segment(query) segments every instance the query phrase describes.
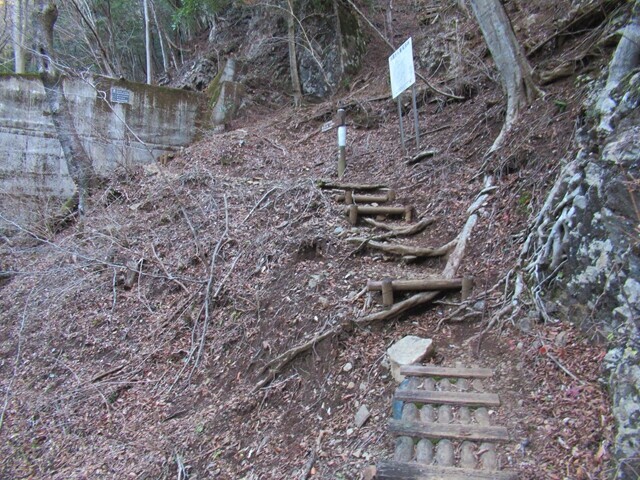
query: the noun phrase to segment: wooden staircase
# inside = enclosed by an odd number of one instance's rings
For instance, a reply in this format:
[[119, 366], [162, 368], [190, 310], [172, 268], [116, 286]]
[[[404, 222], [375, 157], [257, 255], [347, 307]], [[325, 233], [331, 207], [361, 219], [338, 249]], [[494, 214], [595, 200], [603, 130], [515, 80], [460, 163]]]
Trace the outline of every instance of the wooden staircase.
[[489, 407], [495, 408], [500, 405], [499, 395], [485, 392], [484, 381], [493, 375], [492, 370], [483, 368], [450, 368], [412, 365], [401, 367], [401, 374], [406, 376], [394, 395], [394, 417], [389, 424], [390, 432], [397, 437], [393, 460], [379, 462], [376, 467], [376, 479], [393, 480], [425, 480], [430, 479], [453, 480], [488, 479], [505, 480], [518, 478], [515, 472], [500, 470], [497, 444], [510, 441], [507, 428], [491, 425]]

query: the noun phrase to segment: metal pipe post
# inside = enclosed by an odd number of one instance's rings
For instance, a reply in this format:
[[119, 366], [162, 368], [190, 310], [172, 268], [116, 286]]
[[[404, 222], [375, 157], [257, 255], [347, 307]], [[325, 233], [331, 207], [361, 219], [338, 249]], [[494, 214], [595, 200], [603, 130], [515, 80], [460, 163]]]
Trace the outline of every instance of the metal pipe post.
[[338, 145], [339, 149], [338, 166], [338, 177], [340, 180], [343, 178], [346, 167], [346, 111], [341, 107], [338, 111]]

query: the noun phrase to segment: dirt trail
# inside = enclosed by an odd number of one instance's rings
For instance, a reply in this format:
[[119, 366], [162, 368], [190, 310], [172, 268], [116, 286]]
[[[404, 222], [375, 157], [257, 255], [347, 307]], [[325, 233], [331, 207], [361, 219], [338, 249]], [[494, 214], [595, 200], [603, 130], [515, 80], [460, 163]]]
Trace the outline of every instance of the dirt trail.
[[[285, 478], [354, 479], [379, 459], [393, 457], [394, 443], [386, 428], [396, 384], [383, 364], [384, 351], [397, 339], [409, 334], [433, 338], [436, 346], [435, 365], [478, 365], [495, 369], [488, 390], [501, 393], [502, 407], [493, 414], [492, 424], [507, 426], [513, 440], [502, 451], [503, 466], [520, 472], [520, 478], [605, 478], [612, 427], [606, 394], [599, 380], [604, 350], [569, 325], [543, 325], [531, 317], [524, 332], [507, 323], [479, 335], [503, 300], [496, 283], [505, 276], [517, 254], [529, 214], [537, 210], [561, 155], [568, 151], [583, 96], [571, 79], [546, 86], [547, 96], [532, 105], [502, 156], [492, 165], [497, 188], [479, 218], [457, 275], [474, 275], [482, 315], [459, 322], [445, 320], [456, 308], [457, 293], [395, 320], [345, 331], [297, 358], [263, 388], [255, 389], [269, 360], [322, 331], [381, 308], [358, 294], [370, 279], [419, 277], [443, 271], [446, 257], [405, 264], [389, 256], [349, 245], [345, 238], [370, 232], [366, 225], [351, 226], [341, 204], [314, 185], [317, 178], [335, 178], [335, 131], [321, 133], [321, 125], [335, 113], [334, 102], [247, 116], [230, 126], [226, 133], [210, 136], [164, 166], [121, 171], [94, 200], [84, 222], [56, 233], [41, 229], [0, 244], [2, 267], [21, 273], [0, 285], [0, 384], [5, 406], [0, 435], [0, 478], [174, 478], [182, 471], [192, 478], [249, 479]], [[379, 45], [369, 53], [380, 57], [352, 85], [352, 95], [344, 95], [349, 126], [346, 181], [383, 182], [394, 188], [400, 201], [415, 205], [417, 218], [433, 217], [436, 221], [421, 233], [402, 241], [413, 246], [440, 246], [455, 238], [469, 215], [465, 212], [482, 187], [482, 156], [501, 127], [501, 89], [478, 72], [464, 81], [478, 89], [468, 101], [454, 104], [424, 93], [419, 102], [423, 148], [438, 152], [432, 157], [410, 166], [400, 146], [395, 104], [374, 99], [386, 93], [386, 77], [379, 74], [383, 48]], [[372, 415], [362, 427], [356, 429], [353, 416], [364, 403]], [[548, 22], [530, 38], [544, 37]], [[460, 23], [461, 35], [472, 26]]]

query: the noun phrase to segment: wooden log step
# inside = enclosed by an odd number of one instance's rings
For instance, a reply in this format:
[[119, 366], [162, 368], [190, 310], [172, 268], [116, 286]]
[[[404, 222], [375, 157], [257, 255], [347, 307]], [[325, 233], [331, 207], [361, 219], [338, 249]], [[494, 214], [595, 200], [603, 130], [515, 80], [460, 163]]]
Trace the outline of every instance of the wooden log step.
[[440, 367], [429, 365], [406, 365], [400, 367], [400, 373], [405, 376], [428, 377], [453, 378], [490, 378], [494, 373], [492, 369], [484, 368], [472, 368], [450, 367]]
[[403, 215], [406, 222], [411, 222], [413, 217], [413, 207], [409, 206], [400, 207], [378, 206], [355, 205], [355, 204], [346, 208], [344, 212], [349, 218], [350, 223], [354, 225], [356, 224], [360, 215]]
[[371, 191], [375, 190], [384, 189], [388, 186], [384, 184], [363, 184], [353, 183], [337, 182], [329, 180], [323, 180], [321, 179], [316, 181], [317, 188], [326, 189], [351, 190], [352, 191]]
[[350, 190], [345, 190], [345, 193], [336, 195], [335, 198], [337, 201], [346, 203], [348, 205], [355, 203], [382, 203], [391, 202], [396, 199], [395, 191], [390, 189], [386, 193], [377, 195], [373, 194], [358, 194], [354, 193]]
[[[430, 279], [397, 279], [391, 280], [391, 286], [394, 291], [429, 291], [452, 290], [459, 290], [462, 286], [462, 279], [428, 278]], [[367, 285], [367, 291], [381, 291], [383, 286], [383, 281], [378, 281], [368, 280]]]
[[477, 407], [487, 406], [496, 407], [500, 405], [500, 400], [498, 394], [467, 392], [443, 391], [430, 391], [415, 389], [409, 389], [405, 390], [396, 390], [395, 398], [402, 401], [416, 403], [420, 403], [463, 406], [479, 406]]
[[425, 480], [429, 479], [446, 480], [515, 480], [518, 476], [517, 472], [490, 470], [468, 469], [449, 467], [424, 465], [416, 463], [411, 463], [388, 461], [383, 461], [376, 464], [376, 480]]
[[489, 441], [504, 442], [510, 440], [508, 431], [505, 427], [495, 426], [483, 426], [472, 424], [451, 424], [429, 423], [401, 420], [395, 420], [391, 419], [389, 423], [389, 428], [391, 432], [397, 435], [406, 436], [417, 438], [466, 440], [475, 441]]

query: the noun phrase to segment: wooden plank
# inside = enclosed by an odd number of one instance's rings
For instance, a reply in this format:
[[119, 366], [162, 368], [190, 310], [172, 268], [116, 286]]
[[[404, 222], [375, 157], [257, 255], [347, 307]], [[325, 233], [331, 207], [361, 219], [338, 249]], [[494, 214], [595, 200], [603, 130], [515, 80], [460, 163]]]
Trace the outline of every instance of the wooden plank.
[[463, 368], [441, 367], [426, 365], [406, 365], [401, 367], [400, 374], [407, 376], [420, 376], [451, 378], [490, 378], [493, 374], [493, 370], [486, 368]]
[[500, 405], [500, 400], [498, 394], [469, 392], [435, 391], [430, 391], [415, 389], [407, 390], [396, 390], [395, 398], [399, 400], [415, 403], [422, 403], [448, 405], [467, 406], [489, 406], [496, 407]]
[[495, 471], [472, 469], [466, 469], [451, 467], [431, 466], [414, 463], [409, 463], [389, 461], [381, 461], [376, 466], [376, 480], [514, 480], [518, 478], [517, 472], [509, 471]]
[[365, 191], [378, 190], [380, 189], [389, 188], [384, 184], [361, 184], [351, 183], [337, 182], [330, 180], [323, 180], [321, 179], [316, 181], [317, 188], [330, 189], [339, 189], [344, 190]]
[[480, 441], [493, 441], [502, 442], [510, 440], [508, 431], [505, 427], [495, 426], [483, 426], [472, 424], [449, 424], [429, 423], [413, 421], [397, 420], [391, 419], [389, 425], [389, 429], [394, 434], [419, 438], [442, 439], [446, 438], [450, 439]]

